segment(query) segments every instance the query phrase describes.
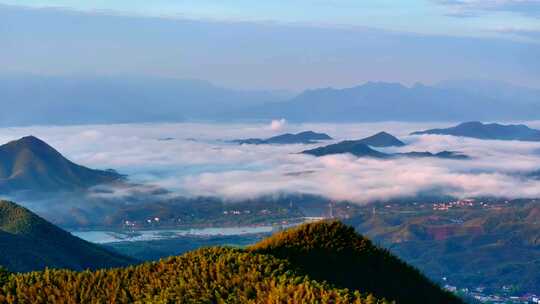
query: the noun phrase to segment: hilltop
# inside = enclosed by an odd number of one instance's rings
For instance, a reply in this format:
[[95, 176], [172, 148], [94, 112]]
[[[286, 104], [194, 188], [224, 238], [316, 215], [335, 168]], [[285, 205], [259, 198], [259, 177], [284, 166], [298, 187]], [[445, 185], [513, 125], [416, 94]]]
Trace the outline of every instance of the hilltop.
[[419, 271], [400, 260], [384, 249], [377, 247], [368, 239], [356, 233], [354, 229], [337, 221], [329, 221], [306, 224], [272, 236], [249, 248], [253, 252], [268, 254], [280, 258], [284, 258], [316, 280], [324, 280], [336, 286], [353, 290], [360, 290], [401, 303], [461, 303], [455, 297], [445, 292], [422, 275]]
[[43, 141], [33, 136], [27, 136], [0, 146], [0, 193], [5, 193], [24, 190], [50, 192], [62, 190], [71, 190], [82, 189], [99, 184], [112, 182], [121, 179], [123, 176], [111, 170], [96, 170], [87, 168], [76, 164], [70, 161], [49, 145]]
[[532, 129], [524, 125], [505, 125], [494, 123], [486, 124], [476, 121], [471, 122], [466, 122], [453, 127], [442, 129], [433, 129], [422, 131], [413, 132], [411, 135], [421, 135], [425, 134], [446, 135], [475, 138], [478, 139], [501, 140], [535, 141], [540, 141], [540, 130]]
[[66, 268], [78, 270], [123, 266], [136, 262], [134, 260], [109, 251], [101, 247], [80, 239], [44, 220], [27, 209], [7, 201], [0, 201], [0, 265], [5, 267], [11, 271], [30, 271], [42, 269], [46, 267], [59, 268]]
[[245, 144], [309, 144], [324, 140], [330, 140], [333, 138], [328, 135], [324, 133], [318, 133], [311, 131], [306, 131], [295, 134], [288, 133], [272, 137], [265, 139], [256, 138], [242, 139], [233, 140], [232, 143]]
[[405, 146], [405, 143], [399, 140], [399, 139], [392, 135], [386, 132], [380, 132], [376, 134], [357, 141], [359, 142], [373, 147], [398, 147]]
[[86, 302], [108, 302], [123, 303], [142, 302], [267, 303], [283, 303], [291, 300], [295, 303], [392, 303], [463, 303], [459, 299], [431, 283], [416, 270], [356, 233], [353, 229], [338, 222], [319, 222], [302, 226], [280, 233], [245, 250], [215, 247], [196, 250], [177, 257], [172, 257], [131, 267], [91, 272], [76, 272], [64, 270], [50, 270], [25, 274], [11, 275], [0, 289], [0, 302], [5, 300], [34, 302], [38, 299], [47, 299], [51, 302], [61, 301]]

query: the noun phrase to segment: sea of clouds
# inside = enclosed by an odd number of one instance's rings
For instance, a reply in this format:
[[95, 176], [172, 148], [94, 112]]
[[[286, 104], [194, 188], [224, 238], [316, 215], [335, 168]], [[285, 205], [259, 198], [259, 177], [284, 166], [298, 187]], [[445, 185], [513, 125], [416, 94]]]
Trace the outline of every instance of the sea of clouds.
[[[192, 196], [216, 196], [231, 200], [286, 193], [304, 193], [320, 195], [334, 199], [365, 203], [376, 200], [388, 200], [432, 191], [457, 197], [494, 196], [513, 198], [540, 198], [540, 181], [525, 177], [526, 173], [540, 169], [540, 143], [511, 141], [480, 140], [447, 136], [408, 136], [410, 132], [435, 127], [447, 127], [455, 123], [399, 123], [395, 122], [347, 124], [291, 124], [282, 119], [267, 123], [223, 124], [197, 123], [102, 125], [6, 128], [0, 129], [0, 142], [4, 143], [28, 135], [34, 135], [47, 142], [72, 161], [89, 167], [102, 169], [113, 168], [128, 176], [131, 181], [165, 188], [176, 194]], [[255, 137], [265, 138], [287, 132], [297, 132], [306, 130], [324, 132], [335, 138], [333, 142], [345, 139], [359, 139], [381, 131], [387, 131], [407, 143], [405, 147], [382, 150], [388, 152], [427, 151], [438, 152], [445, 150], [459, 151], [473, 157], [469, 160], [399, 158], [382, 160], [367, 158], [358, 158], [351, 155], [337, 155], [318, 158], [297, 153], [324, 144], [304, 145], [240, 145], [228, 143], [227, 140]], [[115, 191], [112, 195], [126, 195], [126, 188]], [[530, 127], [540, 127], [540, 122], [526, 122]]]

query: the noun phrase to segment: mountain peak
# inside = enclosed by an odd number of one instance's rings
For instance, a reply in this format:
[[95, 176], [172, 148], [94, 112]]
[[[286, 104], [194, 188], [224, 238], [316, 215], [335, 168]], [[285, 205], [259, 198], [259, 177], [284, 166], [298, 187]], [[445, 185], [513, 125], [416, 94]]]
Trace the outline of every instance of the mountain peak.
[[365, 138], [358, 141], [373, 147], [385, 147], [398, 146], [396, 147], [404, 146], [405, 144], [394, 136], [386, 132], [383, 131], [376, 134]]
[[[355, 229], [338, 221], [322, 221], [302, 225], [277, 234], [249, 248], [251, 252], [267, 254], [290, 261], [293, 265], [315, 280], [324, 280], [338, 287], [353, 290], [358, 290], [399, 303], [462, 303], [459, 299], [448, 293], [441, 291], [439, 287], [431, 282], [417, 270], [403, 262], [388, 251], [376, 246], [368, 239], [357, 233]], [[410, 290], [422, 290], [422, 299], [418, 299]]]
[[362, 248], [372, 246], [371, 241], [357, 234], [353, 228], [345, 225], [339, 221], [321, 221], [323, 222], [310, 223], [299, 226], [274, 235], [253, 246], [251, 249], [256, 251], [291, 250], [309, 251], [318, 249], [342, 251], [347, 249], [351, 250], [355, 248]]
[[19, 139], [0, 146], [0, 192], [5, 193], [24, 190], [50, 192], [61, 190], [69, 190], [86, 188], [98, 184], [111, 182], [120, 179], [122, 176], [114, 172], [90, 169], [76, 164], [70, 161], [48, 144], [35, 136], [26, 136]]
[[20, 146], [31, 147], [47, 147], [52, 149], [53, 148], [44, 141], [32, 135], [28, 135], [16, 140], [14, 140], [8, 143], [8, 145]]

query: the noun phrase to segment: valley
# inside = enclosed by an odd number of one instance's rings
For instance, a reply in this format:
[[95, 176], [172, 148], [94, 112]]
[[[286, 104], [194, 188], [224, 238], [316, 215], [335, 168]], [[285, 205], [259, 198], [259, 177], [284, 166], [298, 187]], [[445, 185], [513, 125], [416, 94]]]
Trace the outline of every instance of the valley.
[[0, 0], [0, 304], [421, 304], [540, 304], [540, 4], [540, 0], [408, 0], [182, 1], [168, 0], [144, 1]]
[[[133, 261], [152, 261], [188, 253], [199, 248], [213, 246], [249, 247], [283, 230], [321, 219], [339, 219], [379, 245], [417, 268], [431, 280], [464, 297], [509, 298], [540, 293], [538, 278], [540, 256], [537, 191], [538, 143], [467, 138], [445, 135], [408, 135], [424, 126], [415, 124], [384, 125], [384, 133], [380, 124], [288, 126], [295, 135], [311, 129], [333, 136], [323, 142], [234, 144], [228, 138], [272, 138], [264, 134], [288, 134], [270, 130], [264, 125], [150, 124], [152, 125], [94, 126], [93, 140], [75, 141], [78, 145], [66, 145], [52, 133], [44, 133], [29, 142], [25, 136], [12, 151], [27, 174], [29, 182], [19, 182], [27, 191], [12, 188], [5, 194], [48, 221], [107, 251]], [[343, 146], [343, 150], [317, 157], [300, 153], [306, 150], [320, 149], [330, 145]], [[83, 176], [78, 173], [118, 176], [88, 184], [77, 183]], [[71, 142], [85, 134], [80, 128], [68, 126], [61, 133]], [[349, 149], [348, 142], [385, 157], [369, 157]], [[468, 158], [434, 157], [441, 151], [458, 151]], [[41, 163], [56, 164], [55, 175], [49, 175]], [[138, 128], [137, 136], [127, 136], [126, 128]], [[55, 176], [53, 184], [38, 175]], [[29, 131], [22, 127], [11, 136]], [[107, 160], [95, 159], [95, 155], [105, 155]], [[6, 262], [2, 264], [12, 269], [16, 264]], [[135, 150], [123, 149], [127, 145], [139, 147]], [[65, 264], [48, 260], [52, 266]], [[222, 134], [225, 125], [231, 134]], [[506, 158], [513, 162], [492, 161]], [[65, 265], [73, 269], [79, 269], [77, 265]]]

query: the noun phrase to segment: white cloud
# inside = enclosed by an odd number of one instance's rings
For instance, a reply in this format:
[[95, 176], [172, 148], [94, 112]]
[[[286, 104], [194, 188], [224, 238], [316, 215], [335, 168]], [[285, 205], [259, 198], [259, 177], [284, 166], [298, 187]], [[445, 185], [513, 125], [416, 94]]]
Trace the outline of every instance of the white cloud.
[[432, 0], [433, 2], [450, 7], [450, 15], [453, 16], [462, 17], [473, 16], [482, 11], [490, 11], [511, 12], [533, 17], [540, 18], [540, 1], [536, 0]]
[[286, 120], [282, 118], [283, 119], [276, 120], [272, 120], [270, 125], [270, 129], [273, 131], [280, 131], [284, 129], [286, 125]]
[[[326, 196], [336, 199], [347, 199], [361, 203], [413, 195], [436, 190], [446, 194], [464, 197], [480, 195], [496, 195], [514, 197], [540, 197], [540, 181], [524, 179], [516, 173], [540, 169], [540, 155], [534, 152], [540, 150], [540, 143], [505, 141], [487, 141], [446, 136], [408, 136], [411, 131], [451, 125], [451, 123], [413, 124], [391, 122], [370, 124], [288, 124], [287, 128], [295, 132], [305, 130], [326, 132], [338, 140], [364, 137], [384, 130], [396, 135], [409, 144], [405, 147], [385, 150], [389, 152], [458, 150], [470, 155], [472, 160], [408, 159], [377, 160], [340, 155], [317, 158], [296, 153], [316, 145], [238, 145], [226, 143], [228, 139], [252, 137], [268, 137], [274, 132], [264, 124], [149, 124], [94, 126], [42, 127], [0, 129], [0, 141], [8, 141], [25, 135], [32, 134], [42, 138], [75, 162], [94, 168], [114, 168], [129, 175], [134, 180], [167, 188], [177, 193], [191, 195], [214, 195], [232, 199], [237, 198], [255, 197], [259, 195], [292, 192], [308, 193]], [[163, 137], [171, 137], [175, 140], [159, 141]], [[123, 194], [121, 189], [113, 194]]]

